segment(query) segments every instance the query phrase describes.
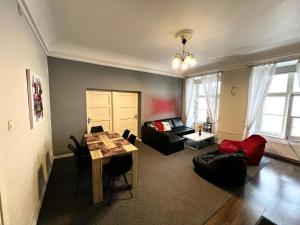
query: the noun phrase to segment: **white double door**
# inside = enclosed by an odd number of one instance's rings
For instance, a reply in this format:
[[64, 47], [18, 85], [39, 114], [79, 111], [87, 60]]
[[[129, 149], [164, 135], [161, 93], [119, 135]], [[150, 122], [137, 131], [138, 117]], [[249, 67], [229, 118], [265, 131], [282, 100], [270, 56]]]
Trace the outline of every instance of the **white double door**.
[[105, 131], [113, 131], [118, 133], [122, 135], [125, 129], [129, 129], [131, 133], [135, 134], [137, 137], [138, 123], [138, 94], [130, 92], [103, 91], [90, 91], [86, 91], [87, 117], [87, 129], [89, 133], [91, 128], [92, 127], [101, 125]]

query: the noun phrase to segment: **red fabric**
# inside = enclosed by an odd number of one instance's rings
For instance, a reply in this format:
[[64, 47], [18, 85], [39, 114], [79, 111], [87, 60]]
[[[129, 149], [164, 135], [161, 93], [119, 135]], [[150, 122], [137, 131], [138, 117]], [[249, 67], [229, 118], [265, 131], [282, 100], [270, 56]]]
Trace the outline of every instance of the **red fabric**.
[[231, 153], [234, 152], [234, 147], [232, 147], [233, 144], [238, 150], [240, 149], [244, 151], [244, 152], [248, 158], [248, 165], [258, 165], [263, 155], [265, 147], [265, 144], [268, 142], [262, 136], [258, 135], [253, 135], [242, 141], [238, 141], [224, 140], [219, 144], [219, 150], [223, 152]]
[[221, 142], [219, 146], [219, 149], [223, 152], [230, 153], [234, 153], [238, 151], [239, 149], [236, 145], [232, 144], [229, 140], [225, 140]]
[[164, 129], [163, 125], [161, 121], [155, 121], [155, 126], [157, 127], [158, 131], [163, 132], [164, 130]]

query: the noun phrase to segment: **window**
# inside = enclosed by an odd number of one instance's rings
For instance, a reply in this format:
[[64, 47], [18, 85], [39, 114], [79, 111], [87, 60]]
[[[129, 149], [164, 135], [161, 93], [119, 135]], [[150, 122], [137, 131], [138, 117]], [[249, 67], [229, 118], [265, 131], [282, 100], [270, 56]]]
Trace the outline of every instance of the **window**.
[[[208, 115], [208, 108], [204, 90], [203, 86], [200, 81], [201, 80], [197, 81], [196, 79], [196, 101], [197, 99], [195, 106], [195, 123], [202, 123], [206, 122]], [[220, 87], [221, 83], [222, 82], [218, 81], [218, 100], [217, 105], [219, 105]]]
[[291, 65], [288, 66], [288, 72], [282, 72], [285, 71], [285, 67], [276, 68], [276, 71], [280, 71], [280, 73], [275, 74], [272, 79], [265, 102], [261, 111], [258, 119], [256, 123], [256, 131], [259, 133], [278, 137], [283, 138], [290, 138], [295, 139], [300, 138], [300, 85], [298, 81], [298, 76], [296, 75], [295, 68], [291, 73]]
[[196, 99], [198, 100], [196, 106], [196, 113], [195, 111], [196, 117], [196, 123], [206, 122], [206, 121], [208, 114], [208, 109], [206, 100], [205, 96], [205, 92], [202, 84], [201, 83], [196, 86]]

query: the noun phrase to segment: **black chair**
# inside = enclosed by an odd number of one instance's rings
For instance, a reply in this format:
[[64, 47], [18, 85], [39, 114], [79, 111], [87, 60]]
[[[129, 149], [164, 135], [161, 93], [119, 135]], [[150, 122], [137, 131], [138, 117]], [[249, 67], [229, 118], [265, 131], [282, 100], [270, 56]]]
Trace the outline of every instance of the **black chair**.
[[92, 128], [91, 126], [91, 131], [90, 132], [92, 133], [103, 132], [104, 130], [102, 126], [93, 126]]
[[82, 146], [78, 141], [74, 135], [70, 135], [70, 139], [73, 141], [75, 146], [79, 153], [85, 154], [89, 154], [89, 151], [87, 146]]
[[125, 139], [129, 139], [128, 138], [130, 131], [131, 130], [126, 129], [123, 133], [122, 137]]
[[77, 184], [76, 189], [76, 195], [78, 195], [79, 191], [79, 187], [81, 182], [82, 176], [82, 175], [86, 170], [90, 169], [92, 165], [92, 161], [90, 155], [84, 154], [83, 154], [76, 149], [72, 144], [68, 144], [68, 148], [74, 155], [75, 163], [77, 170], [75, 182]]
[[135, 145], [136, 138], [138, 138], [134, 135], [132, 134], [131, 133], [128, 139], [128, 140], [131, 144]]
[[104, 172], [113, 178], [112, 181], [110, 193], [108, 203], [109, 206], [111, 203], [112, 195], [115, 179], [119, 177], [119, 176], [123, 176], [125, 182], [130, 193], [132, 199], [133, 197], [131, 190], [131, 185], [129, 185], [128, 181], [125, 174], [126, 173], [131, 170], [132, 166], [132, 155], [130, 154], [126, 154], [128, 155], [119, 156], [115, 156], [111, 157], [110, 162], [106, 165], [104, 167]]

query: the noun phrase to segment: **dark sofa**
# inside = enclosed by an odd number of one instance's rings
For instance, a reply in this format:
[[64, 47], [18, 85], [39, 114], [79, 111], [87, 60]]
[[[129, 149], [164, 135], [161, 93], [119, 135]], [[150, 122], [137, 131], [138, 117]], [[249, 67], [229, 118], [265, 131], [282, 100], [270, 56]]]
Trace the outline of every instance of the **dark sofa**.
[[162, 153], [167, 155], [183, 149], [184, 149], [185, 140], [182, 136], [187, 134], [194, 133], [195, 129], [184, 126], [181, 120], [182, 119], [178, 117], [176, 118], [172, 118], [160, 120], [156, 121], [169, 122], [172, 128], [172, 130], [171, 131], [167, 131], [161, 132], [154, 129], [155, 128], [148, 127], [148, 123], [150, 123], [150, 120], [149, 122], [145, 122], [141, 130], [142, 141], [148, 145], [161, 152]]

